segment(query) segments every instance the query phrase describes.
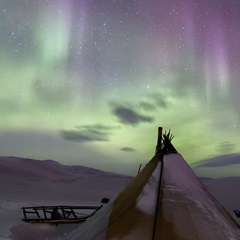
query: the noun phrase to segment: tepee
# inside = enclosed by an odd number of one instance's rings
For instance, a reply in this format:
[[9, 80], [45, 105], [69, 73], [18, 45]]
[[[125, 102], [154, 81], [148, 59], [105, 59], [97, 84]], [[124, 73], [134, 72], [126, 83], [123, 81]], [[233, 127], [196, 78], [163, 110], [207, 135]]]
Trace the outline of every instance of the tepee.
[[231, 216], [221, 205], [208, 191], [201, 182], [181, 155], [176, 150], [171, 143], [173, 137], [170, 133], [162, 135], [162, 128], [159, 128], [158, 142], [156, 148], [156, 154], [143, 169], [116, 198], [112, 200], [107, 204], [93, 216], [75, 230], [65, 239], [76, 240], [181, 240], [219, 240], [240, 239], [240, 230], [239, 226]]

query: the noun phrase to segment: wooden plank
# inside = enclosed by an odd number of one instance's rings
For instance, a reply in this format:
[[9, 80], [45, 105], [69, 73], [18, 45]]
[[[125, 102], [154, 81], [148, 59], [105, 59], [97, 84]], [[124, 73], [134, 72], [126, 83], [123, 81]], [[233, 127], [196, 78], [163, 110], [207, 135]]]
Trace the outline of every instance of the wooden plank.
[[[45, 210], [51, 210], [56, 207], [60, 208], [63, 207], [65, 209], [69, 209], [70, 211], [71, 207], [73, 209], [91, 209], [89, 210], [94, 209], [92, 210], [97, 209], [100, 207], [101, 207], [101, 205], [99, 206], [44, 206]], [[31, 209], [36, 208], [34, 209], [40, 210], [44, 207], [42, 206], [37, 206], [35, 207], [22, 207], [22, 209]]]
[[83, 218], [81, 219], [60, 219], [56, 220], [50, 219], [28, 219], [26, 220], [22, 219], [26, 222], [33, 223], [79, 223], [83, 222], [87, 220], [87, 218]]
[[47, 220], [47, 216], [45, 208], [43, 207], [44, 218], [45, 217]]
[[62, 213], [64, 218], [66, 218], [65, 212], [63, 206], [61, 206]]
[[27, 218], [25, 209], [23, 209], [24, 218], [26, 221]]
[[38, 217], [39, 219], [40, 217], [40, 216], [37, 210], [38, 209], [32, 208], [34, 209], [36, 214]]
[[71, 207], [71, 209], [72, 213], [75, 218], [76, 220], [77, 218], [77, 217], [75, 213]]

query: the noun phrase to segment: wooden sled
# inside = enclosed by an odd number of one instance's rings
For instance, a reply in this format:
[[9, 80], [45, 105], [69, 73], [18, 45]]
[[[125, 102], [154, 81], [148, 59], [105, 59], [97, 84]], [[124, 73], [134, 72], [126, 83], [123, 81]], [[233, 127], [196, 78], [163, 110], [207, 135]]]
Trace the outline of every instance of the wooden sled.
[[78, 223], [86, 221], [89, 217], [93, 216], [103, 205], [99, 206], [47, 206], [27, 207], [23, 207], [22, 209], [24, 217], [23, 221], [31, 223], [57, 223], [55, 224], [62, 223]]

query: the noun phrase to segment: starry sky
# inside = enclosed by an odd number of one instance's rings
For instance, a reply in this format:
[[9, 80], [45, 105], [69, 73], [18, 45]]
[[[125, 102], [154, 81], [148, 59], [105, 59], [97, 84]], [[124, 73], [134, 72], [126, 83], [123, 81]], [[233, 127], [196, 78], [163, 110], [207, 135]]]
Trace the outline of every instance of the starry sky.
[[[0, 155], [26, 157], [38, 159], [52, 159], [66, 164], [83, 165], [132, 175], [136, 174], [139, 164], [144, 164], [154, 156], [157, 137], [157, 129], [160, 125], [166, 130], [170, 129], [174, 136], [173, 144], [189, 164], [196, 167], [198, 174], [212, 176], [239, 175], [240, 169], [240, 79], [240, 1], [236, 0], [148, 0], [11, 0], [0, 0], [0, 7], [0, 148]], [[214, 164], [208, 164], [212, 158]], [[230, 157], [235, 161], [227, 161]]]

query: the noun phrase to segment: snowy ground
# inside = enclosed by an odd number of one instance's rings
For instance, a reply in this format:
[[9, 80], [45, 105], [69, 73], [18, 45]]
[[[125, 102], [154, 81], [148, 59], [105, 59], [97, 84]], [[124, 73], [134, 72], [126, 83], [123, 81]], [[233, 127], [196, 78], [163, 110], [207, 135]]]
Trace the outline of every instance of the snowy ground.
[[[53, 205], [100, 205], [100, 202], [103, 197], [113, 198], [131, 179], [131, 177], [115, 174], [78, 166], [65, 166], [51, 160], [41, 161], [26, 159], [9, 158], [1, 157], [0, 160], [0, 239], [33, 240], [56, 239], [57, 236], [67, 234], [78, 226], [77, 224], [56, 226], [47, 224], [29, 224], [22, 221], [23, 214], [20, 207], [32, 206]], [[234, 217], [232, 209], [240, 209], [240, 194], [237, 190], [240, 183], [240, 178], [225, 178], [223, 179], [202, 179], [203, 182], [211, 192]]]
[[0, 239], [35, 240], [54, 239], [58, 236], [68, 232], [77, 227], [77, 224], [55, 226], [47, 224], [30, 224], [22, 221], [23, 216], [21, 207], [31, 206], [54, 205], [99, 205], [103, 197], [113, 198], [131, 179], [131, 177], [101, 171], [89, 168], [78, 166], [65, 166], [53, 161], [39, 161], [27, 159], [8, 158], [0, 157]]
[[225, 178], [216, 179], [206, 178], [202, 178], [201, 180], [210, 192], [224, 207], [234, 218], [240, 225], [240, 218], [237, 218], [233, 211], [233, 210], [237, 209], [240, 210], [240, 193], [239, 189], [240, 183], [240, 177], [229, 177]]

